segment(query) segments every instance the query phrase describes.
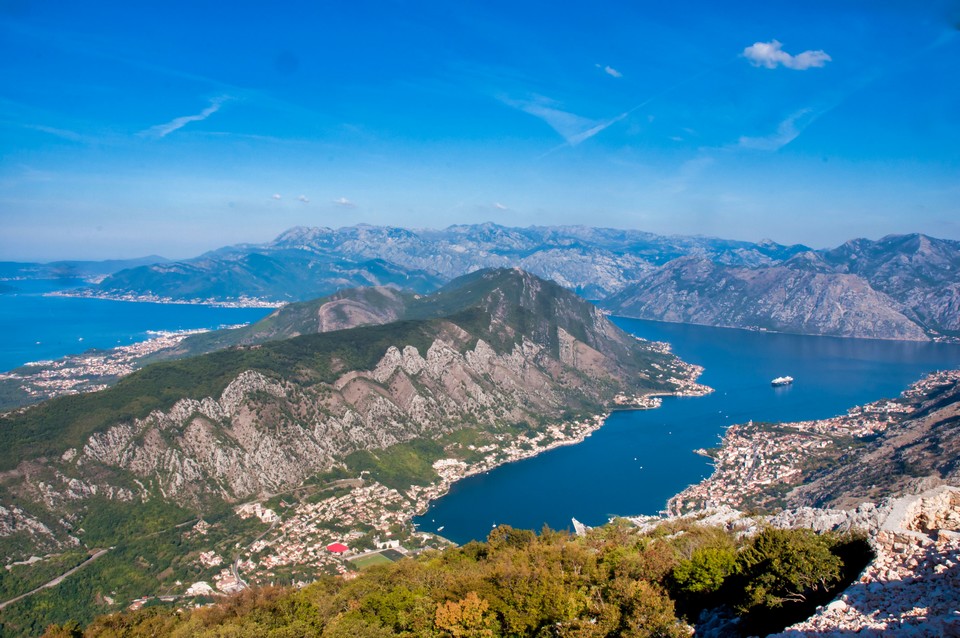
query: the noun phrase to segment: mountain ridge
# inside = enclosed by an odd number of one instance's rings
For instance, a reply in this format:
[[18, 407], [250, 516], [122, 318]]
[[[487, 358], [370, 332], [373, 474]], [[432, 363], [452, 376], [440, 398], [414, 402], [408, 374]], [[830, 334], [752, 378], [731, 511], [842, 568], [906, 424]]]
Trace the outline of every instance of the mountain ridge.
[[[143, 295], [168, 299], [218, 300], [251, 297], [279, 302], [329, 294], [354, 285], [385, 285], [427, 293], [468, 272], [488, 267], [519, 267], [601, 303], [611, 312], [633, 317], [850, 337], [919, 340], [960, 338], [960, 242], [916, 234], [887, 236], [878, 240], [853, 239], [835, 248], [815, 250], [803, 245], [784, 246], [768, 240], [749, 242], [697, 236], [663, 236], [641, 231], [581, 226], [534, 226], [519, 228], [488, 223], [452, 225], [444, 229], [411, 229], [363, 224], [339, 228], [297, 226], [262, 244], [225, 247], [176, 265], [138, 267], [107, 277], [94, 291], [105, 296]], [[693, 258], [715, 264], [708, 281], [676, 279], [677, 261]], [[663, 302], [664, 278], [675, 278], [669, 303]], [[741, 316], [724, 311], [738, 305], [753, 306]], [[742, 283], [708, 290], [710, 282]], [[308, 272], [311, 284], [303, 283]]]
[[300, 336], [147, 366], [100, 393], [64, 397], [0, 418], [0, 503], [7, 513], [20, 511], [3, 530], [48, 530], [28, 535], [33, 547], [66, 542], [73, 526], [93, 494], [129, 502], [159, 498], [202, 511], [211, 502], [233, 502], [294, 486], [352, 453], [449, 433], [464, 427], [496, 430], [524, 423], [536, 428], [570, 414], [603, 412], [616, 396], [675, 391], [697, 372], [656, 345], [635, 339], [615, 327], [594, 307], [560, 286], [511, 269], [478, 272], [446, 287], [422, 318]]

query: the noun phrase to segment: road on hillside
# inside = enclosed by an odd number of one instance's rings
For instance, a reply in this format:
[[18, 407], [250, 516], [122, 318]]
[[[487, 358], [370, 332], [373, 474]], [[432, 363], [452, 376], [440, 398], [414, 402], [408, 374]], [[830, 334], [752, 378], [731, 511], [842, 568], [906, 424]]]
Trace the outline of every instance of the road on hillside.
[[107, 548], [96, 551], [87, 560], [48, 582], [24, 594], [4, 602], [0, 603], [0, 610], [9, 605], [28, 597], [44, 589], [55, 587], [59, 584], [66, 578], [108, 552], [111, 548]]

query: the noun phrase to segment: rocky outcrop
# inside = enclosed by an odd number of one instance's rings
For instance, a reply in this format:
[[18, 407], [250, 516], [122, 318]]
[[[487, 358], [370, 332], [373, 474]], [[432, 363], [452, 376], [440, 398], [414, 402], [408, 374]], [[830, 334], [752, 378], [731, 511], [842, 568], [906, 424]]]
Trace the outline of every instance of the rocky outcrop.
[[[599, 412], [617, 396], [677, 390], [700, 374], [657, 344], [640, 341], [618, 330], [598, 309], [558, 286], [514, 269], [476, 272], [423, 299], [416, 307], [423, 316], [394, 324], [241, 347], [174, 364], [161, 364], [126, 378], [123, 386], [80, 398], [70, 406], [77, 415], [150, 401], [185, 375], [220, 373], [221, 380], [206, 387], [224, 388], [211, 396], [183, 393], [169, 405], [134, 418], [126, 416], [136, 409], [122, 408], [89, 428], [80, 444], [64, 451], [51, 447], [60, 458], [28, 458], [7, 474], [3, 486], [30, 516], [76, 521], [90, 498], [130, 502], [158, 497], [201, 511], [215, 501], [235, 502], [288, 490], [354, 452], [380, 449], [413, 439], [432, 438], [467, 426], [504, 433], [517, 423], [545, 424], [571, 411]], [[6, 427], [23, 427], [15, 415]]]
[[649, 274], [603, 303], [614, 314], [656, 320], [796, 333], [884, 339], [929, 340], [924, 329], [904, 313], [904, 308], [885, 294], [872, 288], [867, 281], [856, 275], [780, 266], [745, 268], [722, 266], [702, 257], [691, 256], [678, 259]]
[[960, 371], [944, 371], [930, 376], [905, 393], [904, 400], [911, 409], [905, 416], [862, 445], [853, 447], [842, 456], [841, 462], [808, 474], [798, 486], [787, 495], [788, 503], [850, 507], [864, 501], [875, 501], [888, 496], [921, 491], [942, 484], [960, 486]]
[[818, 421], [775, 425], [752, 423], [728, 428], [712, 476], [671, 499], [669, 510], [691, 517], [739, 507], [785, 505], [784, 509], [766, 519], [768, 523], [781, 528], [810, 528], [819, 532], [857, 530], [868, 533], [876, 555], [854, 584], [809, 620], [789, 628], [779, 636], [807, 636], [886, 635], [933, 636], [960, 635], [960, 622], [955, 604], [960, 598], [960, 440], [955, 429], [960, 425], [960, 371], [940, 371], [917, 382], [894, 401], [884, 400], [851, 409], [848, 414]]
[[888, 236], [876, 241], [860, 239], [850, 241], [835, 249], [822, 252], [823, 260], [834, 267], [836, 272], [856, 274], [869, 282], [872, 287], [888, 295], [913, 313], [919, 323], [929, 329], [948, 334], [960, 332], [960, 242], [934, 238], [919, 234]]
[[788, 628], [777, 636], [784, 638], [802, 636], [888, 635], [899, 636], [960, 636], [960, 618], [957, 614], [957, 602], [960, 598], [960, 489], [943, 486], [919, 495], [897, 499], [887, 504], [888, 513], [872, 539], [876, 557], [864, 570], [858, 579], [835, 600], [822, 608], [811, 618]]
[[[15, 555], [19, 558], [79, 544], [76, 538], [67, 535], [61, 530], [55, 531], [35, 517], [16, 505], [12, 505], [8, 507], [0, 506], [0, 538], [4, 538], [24, 546], [29, 551]], [[10, 556], [4, 557], [9, 560]]]
[[[196, 501], [210, 492], [231, 501], [292, 487], [354, 450], [380, 448], [421, 436], [433, 436], [457, 427], [464, 422], [487, 424], [518, 421], [563, 410], [570, 392], [579, 392], [593, 399], [602, 399], [584, 383], [569, 383], [559, 386], [553, 380], [565, 364], [547, 355], [541, 345], [525, 340], [510, 352], [499, 356], [483, 339], [462, 354], [455, 343], [436, 340], [423, 355], [413, 346], [390, 347], [373, 370], [348, 372], [331, 383], [309, 388], [274, 380], [251, 370], [240, 375], [217, 398], [183, 399], [167, 411], [158, 411], [131, 423], [121, 423], [90, 437], [75, 464], [80, 467], [92, 462], [125, 469], [156, 485], [167, 497], [181, 501]], [[570, 349], [602, 356], [574, 339]]]
[[960, 335], [960, 242], [935, 239], [922, 235], [888, 236], [878, 241], [855, 239], [833, 250], [797, 252], [779, 263], [729, 265], [705, 254], [684, 256], [639, 276], [631, 285], [602, 302], [612, 313], [642, 318], [720, 326], [851, 337], [915, 340]]

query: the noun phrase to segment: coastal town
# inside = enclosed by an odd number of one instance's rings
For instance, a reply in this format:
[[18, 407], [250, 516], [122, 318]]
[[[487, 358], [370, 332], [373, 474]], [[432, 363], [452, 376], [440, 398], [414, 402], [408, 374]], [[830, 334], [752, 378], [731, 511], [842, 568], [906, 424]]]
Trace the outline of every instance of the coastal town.
[[140, 367], [143, 359], [159, 351], [174, 347], [188, 337], [207, 330], [183, 330], [179, 331], [153, 331], [148, 333], [150, 339], [105, 350], [90, 350], [82, 354], [68, 356], [55, 360], [31, 362], [9, 372], [0, 373], [0, 386], [6, 386], [9, 392], [21, 393], [24, 397], [22, 404], [33, 403], [63, 395], [97, 391], [103, 389]]
[[[256, 518], [269, 527], [251, 544], [238, 549], [234, 558], [211, 550], [199, 553], [195, 561], [206, 573], [205, 580], [185, 584], [183, 596], [229, 594], [250, 586], [281, 582], [302, 584], [322, 573], [349, 576], [368, 565], [396, 560], [404, 556], [452, 544], [442, 537], [442, 529], [420, 532], [412, 523], [413, 517], [425, 513], [432, 502], [446, 494], [455, 482], [472, 475], [487, 472], [501, 465], [526, 459], [558, 447], [581, 442], [602, 426], [608, 414], [546, 425], [545, 429], [512, 435], [494, 433], [489, 443], [480, 446], [452, 444], [446, 448], [450, 456], [436, 460], [432, 465], [437, 478], [429, 485], [414, 485], [402, 491], [384, 486], [363, 473], [355, 479], [338, 480], [327, 487], [333, 490], [327, 498], [273, 499], [271, 508], [259, 502], [245, 504], [234, 509], [240, 518]], [[614, 409], [650, 409], [658, 407], [662, 400], [658, 395], [618, 395], [614, 400]], [[677, 392], [686, 396], [708, 393], [711, 389], [684, 379]]]
[[927, 394], [934, 388], [960, 380], [960, 370], [936, 372], [913, 384], [896, 400], [885, 399], [850, 409], [846, 414], [826, 419], [783, 424], [754, 422], [732, 425], [726, 430], [719, 447], [711, 450], [701, 449], [695, 452], [713, 459], [714, 471], [710, 477], [684, 490], [668, 501], [667, 513], [673, 515], [725, 505], [743, 510], [762, 505], [772, 489], [788, 487], [800, 483], [806, 469], [817, 459], [829, 457], [836, 449], [836, 441], [844, 439], [860, 439], [880, 433], [909, 415], [916, 409], [912, 401]]
[[285, 306], [288, 302], [275, 301], [245, 296], [227, 300], [215, 298], [207, 298], [177, 299], [151, 294], [117, 293], [102, 292], [91, 288], [72, 288], [72, 289], [47, 293], [50, 296], [98, 299], [113, 301], [158, 303], [180, 305], [200, 305], [224, 308], [279, 308]]
[[[328, 486], [333, 492], [324, 499], [278, 499], [274, 509], [257, 502], [238, 506], [234, 513], [241, 518], [256, 518], [269, 527], [252, 543], [238, 550], [234, 558], [210, 550], [198, 553], [197, 564], [207, 573], [206, 580], [185, 584], [184, 595], [230, 594], [251, 585], [284, 582], [298, 584], [315, 579], [318, 574], [350, 574], [370, 564], [392, 561], [412, 553], [451, 544], [439, 534], [416, 530], [412, 523], [413, 517], [426, 511], [432, 501], [446, 494], [453, 483], [468, 476], [488, 471], [502, 464], [521, 460], [560, 446], [578, 443], [602, 426], [606, 415], [551, 425], [541, 432], [516, 435], [495, 435], [491, 443], [481, 446], [451, 446], [452, 457], [436, 460], [432, 465], [438, 479], [428, 485], [414, 485], [403, 492], [384, 486], [364, 474], [355, 479], [339, 480]], [[460, 457], [468, 455], [479, 460], [469, 463]], [[203, 521], [198, 529], [203, 533], [210, 527]]]

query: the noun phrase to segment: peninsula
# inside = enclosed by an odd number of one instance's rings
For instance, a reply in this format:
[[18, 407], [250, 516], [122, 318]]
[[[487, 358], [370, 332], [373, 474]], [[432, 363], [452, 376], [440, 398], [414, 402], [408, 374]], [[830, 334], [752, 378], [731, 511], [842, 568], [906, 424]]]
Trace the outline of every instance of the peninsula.
[[[255, 325], [222, 334], [256, 340], [201, 355], [152, 363], [99, 392], [60, 397], [2, 418], [0, 533], [7, 563], [94, 547], [117, 547], [55, 588], [41, 591], [5, 609], [7, 617], [35, 618], [51, 595], [71, 601], [57, 608], [66, 617], [84, 617], [124, 607], [145, 596], [186, 596], [231, 591], [253, 583], [304, 581], [320, 570], [345, 571], [376, 557], [357, 554], [380, 549], [414, 551], [440, 543], [409, 528], [410, 517], [462, 476], [577, 441], [596, 429], [612, 406], [655, 406], [653, 395], [705, 392], [695, 381], [701, 369], [678, 360], [665, 345], [638, 340], [613, 326], [598, 309], [558, 286], [515, 269], [474, 272], [432, 295], [404, 300], [398, 320], [382, 310], [383, 295], [352, 296], [348, 315], [328, 311], [344, 307], [345, 298], [328, 299], [309, 310], [293, 303]], [[323, 332], [270, 340], [290, 317], [316, 318], [348, 316], [367, 325]], [[173, 350], [205, 349], [212, 347], [210, 333], [183, 338]], [[69, 594], [62, 587], [79, 582], [93, 597]], [[13, 568], [19, 573], [43, 568], [43, 561]]]

